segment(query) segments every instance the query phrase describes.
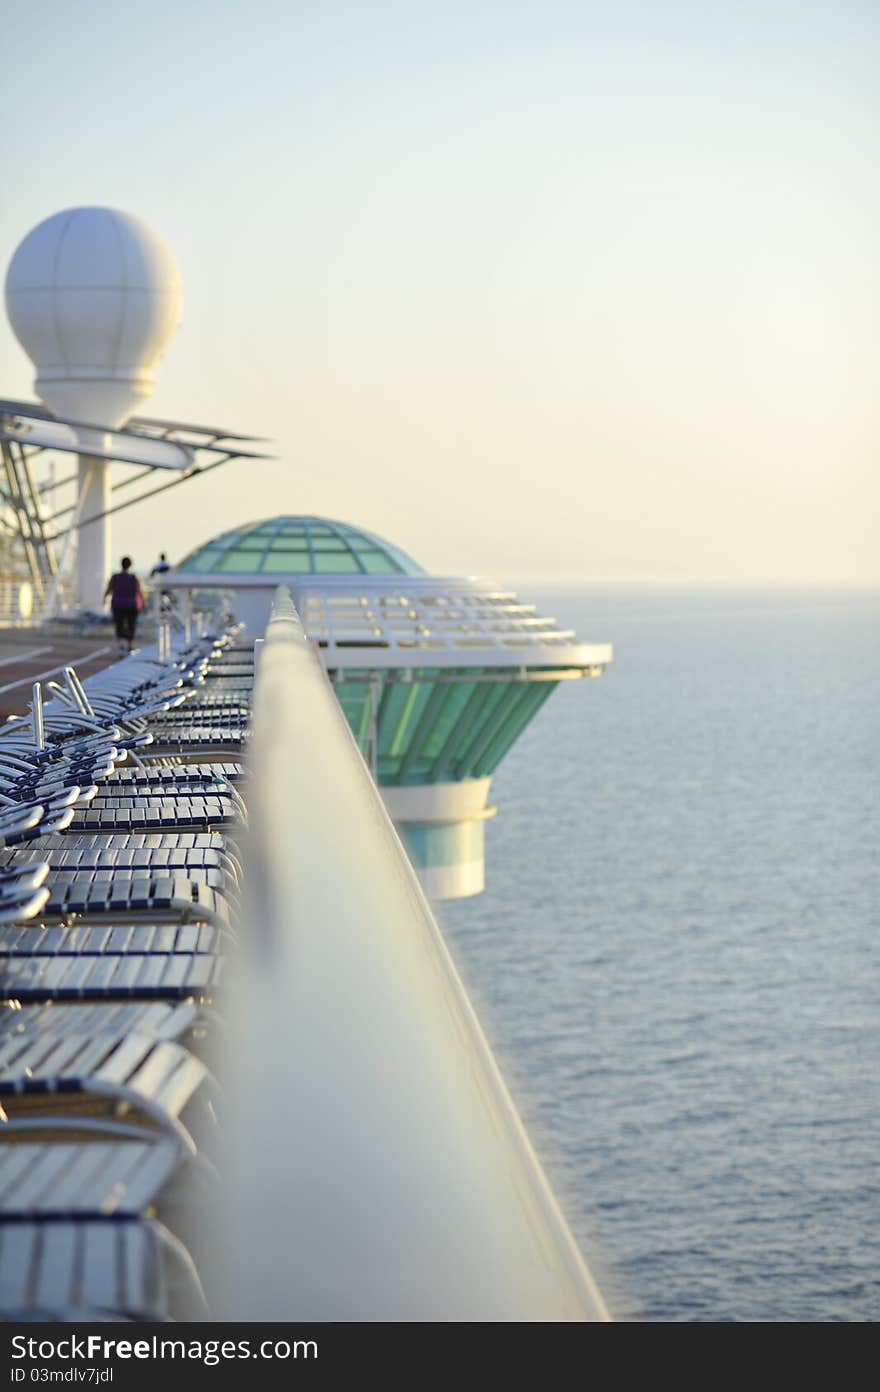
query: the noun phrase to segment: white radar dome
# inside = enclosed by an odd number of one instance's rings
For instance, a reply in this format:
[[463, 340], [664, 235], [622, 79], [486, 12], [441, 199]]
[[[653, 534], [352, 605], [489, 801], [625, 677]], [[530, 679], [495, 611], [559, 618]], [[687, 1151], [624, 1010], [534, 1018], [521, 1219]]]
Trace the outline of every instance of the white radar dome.
[[177, 264], [162, 239], [141, 220], [124, 212], [100, 207], [80, 207], [59, 212], [34, 227], [16, 249], [6, 277], [6, 305], [12, 328], [37, 369], [34, 388], [53, 414], [111, 429], [123, 424], [154, 388], [153, 367], [181, 318], [181, 285]]

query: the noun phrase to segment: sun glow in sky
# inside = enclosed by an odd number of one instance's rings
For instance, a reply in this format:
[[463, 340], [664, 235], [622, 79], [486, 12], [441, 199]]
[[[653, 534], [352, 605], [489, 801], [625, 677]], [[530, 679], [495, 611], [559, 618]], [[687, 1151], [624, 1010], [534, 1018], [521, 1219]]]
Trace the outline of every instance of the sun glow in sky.
[[[215, 531], [279, 512], [325, 513], [387, 535], [433, 571], [601, 580], [878, 581], [877, 382], [878, 8], [855, 0], [655, 0], [432, 3], [198, 0], [126, 8], [105, 0], [6, 6], [0, 259], [42, 218], [66, 206], [101, 202], [143, 216], [172, 246], [184, 276], [185, 318], [162, 363], [149, 413], [273, 436], [277, 461], [230, 466], [117, 519], [114, 544], [147, 569], [161, 546], [175, 558]], [[0, 332], [0, 395], [32, 397], [32, 370], [8, 328]]]

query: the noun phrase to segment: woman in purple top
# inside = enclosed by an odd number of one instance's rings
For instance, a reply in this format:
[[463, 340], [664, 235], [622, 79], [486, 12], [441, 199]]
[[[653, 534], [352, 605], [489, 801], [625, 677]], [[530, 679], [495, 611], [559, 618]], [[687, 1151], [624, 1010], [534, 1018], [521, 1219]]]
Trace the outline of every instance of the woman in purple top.
[[138, 577], [131, 570], [131, 558], [126, 556], [121, 559], [121, 571], [112, 575], [104, 592], [104, 598], [110, 597], [118, 644], [120, 653], [130, 652], [135, 633], [138, 613], [143, 606], [143, 595]]

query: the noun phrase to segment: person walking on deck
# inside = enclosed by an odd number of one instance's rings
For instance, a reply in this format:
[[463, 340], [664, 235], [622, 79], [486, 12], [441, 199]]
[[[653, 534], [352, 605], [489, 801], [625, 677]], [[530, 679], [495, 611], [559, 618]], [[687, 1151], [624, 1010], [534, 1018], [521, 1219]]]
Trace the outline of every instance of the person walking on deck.
[[131, 569], [132, 563], [131, 558], [126, 556], [121, 559], [121, 570], [111, 576], [104, 593], [104, 598], [110, 597], [118, 644], [119, 653], [123, 654], [131, 651], [135, 633], [138, 615], [143, 606], [143, 594], [139, 579]]
[[160, 609], [165, 611], [171, 608], [171, 597], [168, 591], [161, 588], [161, 584], [164, 576], [171, 568], [166, 553], [162, 552], [150, 572], [150, 584], [160, 587]]

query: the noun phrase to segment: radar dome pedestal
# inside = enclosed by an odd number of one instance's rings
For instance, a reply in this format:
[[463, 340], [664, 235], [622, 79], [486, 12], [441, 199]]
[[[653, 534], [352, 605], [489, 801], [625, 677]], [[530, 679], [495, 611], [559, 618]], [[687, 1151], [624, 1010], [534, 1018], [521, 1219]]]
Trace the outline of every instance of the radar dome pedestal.
[[103, 432], [122, 426], [154, 388], [153, 368], [180, 320], [181, 290], [178, 268], [168, 248], [150, 227], [127, 213], [100, 207], [81, 207], [57, 213], [37, 225], [21, 242], [10, 263], [6, 283], [7, 312], [14, 332], [36, 367], [35, 390], [54, 416], [78, 423], [79, 463], [77, 592], [82, 608], [102, 609], [104, 587], [111, 568], [110, 537], [110, 464], [88, 452], [102, 447]]

